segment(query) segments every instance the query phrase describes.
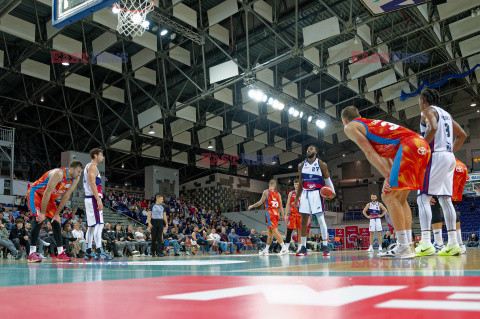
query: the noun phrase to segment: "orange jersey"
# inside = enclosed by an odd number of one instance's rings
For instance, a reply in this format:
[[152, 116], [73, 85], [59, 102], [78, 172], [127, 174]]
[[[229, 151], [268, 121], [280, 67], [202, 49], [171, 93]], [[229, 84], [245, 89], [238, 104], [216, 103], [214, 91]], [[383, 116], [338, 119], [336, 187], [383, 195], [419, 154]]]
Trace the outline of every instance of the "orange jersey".
[[367, 131], [366, 137], [377, 152], [381, 157], [390, 158], [395, 158], [396, 155], [402, 141], [409, 138], [417, 138], [422, 136], [410, 130], [396, 124], [380, 120], [375, 120], [362, 118], [358, 118], [353, 121], [361, 123], [364, 125]]
[[460, 161], [456, 158], [456, 165], [453, 178], [453, 192], [452, 201], [462, 201], [462, 199], [463, 189], [465, 185], [468, 178], [468, 170], [465, 164]]
[[279, 193], [275, 190], [268, 189], [267, 192], [267, 198], [265, 202], [265, 206], [266, 210], [278, 210], [278, 209], [280, 205], [280, 197]]
[[292, 204], [295, 202], [296, 196], [297, 195], [295, 191], [290, 192], [292, 193], [290, 201], [290, 206], [291, 204], [290, 211], [290, 215], [295, 214], [299, 214], [298, 210], [299, 209]]
[[[72, 179], [67, 179], [67, 168], [60, 168], [63, 172], [63, 177], [61, 181], [56, 185], [55, 189], [51, 195], [50, 200], [53, 200], [64, 194], [71, 186], [74, 181], [73, 177]], [[43, 195], [49, 180], [49, 174], [54, 170], [50, 170], [44, 174], [41, 178], [36, 181], [30, 186], [29, 190], [33, 191], [42, 197]]]

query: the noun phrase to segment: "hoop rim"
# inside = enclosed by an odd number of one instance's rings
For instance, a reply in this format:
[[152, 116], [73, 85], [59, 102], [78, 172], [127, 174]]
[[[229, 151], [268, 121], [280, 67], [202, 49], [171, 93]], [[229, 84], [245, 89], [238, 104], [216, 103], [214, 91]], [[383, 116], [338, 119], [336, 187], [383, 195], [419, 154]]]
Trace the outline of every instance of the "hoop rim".
[[118, 2], [114, 3], [113, 6], [125, 12], [129, 11], [132, 12], [141, 12], [150, 11], [151, 9], [155, 4], [155, 0], [148, 0], [151, 1], [151, 5], [150, 5], [145, 8], [141, 10], [132, 10], [123, 8], [118, 5]]

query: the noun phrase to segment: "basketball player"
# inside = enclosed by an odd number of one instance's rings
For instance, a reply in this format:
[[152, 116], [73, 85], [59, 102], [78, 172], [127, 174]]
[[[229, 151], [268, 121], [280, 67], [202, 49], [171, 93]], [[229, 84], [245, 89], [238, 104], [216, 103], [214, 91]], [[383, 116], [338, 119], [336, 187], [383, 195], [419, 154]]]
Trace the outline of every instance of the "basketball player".
[[310, 215], [316, 215], [320, 226], [322, 238], [322, 249], [325, 256], [329, 256], [328, 243], [328, 231], [324, 216], [324, 204], [322, 196], [320, 194], [320, 189], [324, 186], [332, 187], [333, 195], [326, 199], [332, 200], [335, 196], [334, 186], [330, 178], [330, 174], [326, 163], [317, 158], [317, 150], [316, 146], [312, 145], [307, 148], [307, 159], [300, 163], [298, 167], [299, 177], [299, 183], [297, 191], [297, 195], [294, 202], [294, 206], [298, 208], [298, 202], [300, 201], [299, 211], [301, 215], [301, 241], [300, 248], [296, 255], [299, 256], [307, 256], [307, 250], [306, 246], [307, 238], [307, 227]]
[[397, 246], [377, 256], [386, 257], [411, 258], [415, 257], [412, 240], [411, 230], [412, 216], [409, 204], [406, 199], [410, 190], [418, 190], [422, 188], [426, 169], [430, 156], [430, 148], [427, 142], [417, 133], [395, 124], [380, 120], [365, 119], [361, 117], [357, 108], [353, 106], [348, 106], [342, 112], [342, 120], [345, 126], [344, 131], [349, 138], [356, 143], [365, 154], [370, 163], [375, 166], [385, 179], [382, 191], [382, 198], [390, 214], [396, 232], [397, 240]]
[[[56, 261], [61, 262], [67, 262], [71, 260], [66, 254], [63, 247], [61, 229], [61, 222], [60, 213], [69, 200], [72, 193], [79, 182], [83, 167], [82, 163], [78, 161], [72, 161], [68, 168], [59, 168], [53, 169], [47, 172], [30, 186], [27, 193], [27, 198], [31, 216], [35, 216], [33, 223], [31, 234], [31, 244], [28, 262], [41, 262], [41, 258], [36, 252], [36, 247], [39, 235], [43, 222], [47, 219], [50, 221], [53, 229], [53, 234], [58, 250]], [[58, 207], [56, 206], [55, 199], [62, 196]]]
[[[289, 193], [288, 197], [285, 211], [288, 216], [287, 230], [286, 239], [286, 246], [289, 247], [292, 235], [293, 230], [297, 230], [297, 238], [300, 234], [301, 224], [301, 216], [297, 208], [293, 204], [296, 198], [296, 190], [298, 187], [299, 183], [298, 179], [294, 179], [294, 189]], [[302, 248], [299, 244], [298, 249]]]
[[[112, 260], [113, 258], [108, 255], [103, 251], [102, 244], [102, 232], [104, 225], [103, 217], [102, 188], [102, 182], [100, 173], [97, 167], [98, 164], [103, 163], [104, 159], [103, 152], [100, 148], [95, 148], [90, 151], [90, 154], [92, 161], [85, 166], [83, 179], [83, 183], [85, 195], [85, 205], [88, 229], [86, 233], [87, 249], [85, 259], [104, 260]], [[96, 249], [95, 253], [92, 252], [92, 244], [93, 240], [95, 241]]]
[[456, 213], [451, 198], [453, 190], [453, 177], [455, 169], [455, 158], [454, 154], [462, 145], [466, 139], [466, 135], [460, 125], [454, 121], [449, 113], [437, 106], [439, 103], [439, 96], [438, 91], [428, 88], [421, 93], [419, 97], [419, 104], [421, 112], [421, 117], [420, 130], [425, 139], [430, 145], [432, 154], [426, 172], [423, 186], [418, 195], [417, 200], [419, 211], [419, 215], [422, 232], [422, 238], [419, 244], [415, 250], [417, 256], [427, 256], [435, 254], [435, 249], [431, 241], [431, 234], [432, 212], [430, 205], [432, 195], [438, 196], [438, 200], [443, 211], [448, 233], [448, 244], [438, 254], [442, 256], [448, 256], [459, 255], [461, 251], [457, 241], [456, 226]]
[[[381, 233], [383, 229], [381, 219], [388, 211], [382, 203], [377, 202], [377, 197], [374, 193], [371, 196], [371, 202], [366, 205], [363, 211], [363, 215], [370, 220], [369, 230], [370, 232], [370, 244], [369, 248], [366, 252], [373, 252], [374, 233], [377, 232], [378, 241], [379, 247], [379, 252], [383, 251], [382, 250], [382, 233]], [[367, 212], [369, 213], [367, 216]]]
[[[453, 178], [453, 192], [452, 201], [462, 201], [463, 189], [465, 185], [468, 178], [468, 171], [466, 166], [460, 161], [456, 158], [456, 165]], [[432, 217], [432, 226], [434, 237], [434, 247], [437, 252], [441, 251], [444, 247], [442, 235], [442, 217], [440, 212], [440, 208], [437, 201], [432, 197], [431, 203]], [[461, 253], [464, 254], [466, 253], [466, 248], [463, 242], [461, 235], [461, 231], [460, 222], [457, 214], [456, 231], [457, 239], [460, 246]]]
[[277, 229], [279, 220], [279, 209], [281, 213], [283, 221], [286, 221], [282, 202], [280, 194], [275, 190], [276, 186], [276, 181], [272, 179], [269, 183], [269, 189], [263, 191], [262, 197], [259, 202], [249, 206], [247, 210], [250, 210], [261, 205], [265, 202], [266, 214], [266, 220], [268, 227], [268, 233], [267, 244], [264, 250], [262, 250], [258, 253], [261, 255], [269, 255], [269, 248], [274, 235], [277, 241], [281, 246], [281, 250], [278, 255], [283, 255], [288, 253], [288, 246], [286, 246], [281, 235]]

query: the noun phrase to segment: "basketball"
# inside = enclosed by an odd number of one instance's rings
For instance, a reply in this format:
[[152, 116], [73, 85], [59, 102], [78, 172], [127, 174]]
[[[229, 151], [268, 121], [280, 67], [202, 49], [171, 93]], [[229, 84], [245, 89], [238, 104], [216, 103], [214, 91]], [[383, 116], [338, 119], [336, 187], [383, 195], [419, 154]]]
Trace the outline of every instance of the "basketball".
[[332, 188], [328, 186], [325, 186], [321, 188], [320, 193], [322, 197], [327, 198], [331, 196], [332, 196], [333, 192], [333, 189]]

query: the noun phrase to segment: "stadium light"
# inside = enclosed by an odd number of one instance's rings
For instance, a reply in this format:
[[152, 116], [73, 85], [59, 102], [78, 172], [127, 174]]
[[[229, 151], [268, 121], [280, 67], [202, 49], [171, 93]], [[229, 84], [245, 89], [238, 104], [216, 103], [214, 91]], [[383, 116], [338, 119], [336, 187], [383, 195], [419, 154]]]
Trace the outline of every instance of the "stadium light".
[[168, 30], [164, 29], [160, 32], [161, 37], [162, 36], [164, 36], [168, 34]]
[[293, 115], [294, 117], [298, 117], [300, 113], [299, 112], [298, 110], [294, 110]]
[[154, 125], [150, 126], [150, 129], [148, 133], [151, 135], [155, 134], [155, 131], [153, 130], [153, 126]]
[[114, 14], [118, 14], [121, 10], [120, 9], [118, 6], [114, 5], [112, 9], [112, 11]]
[[213, 149], [213, 146], [211, 141], [209, 141], [209, 144], [207, 148], [209, 149]]
[[316, 124], [320, 129], [324, 129], [326, 126], [326, 125], [325, 121], [321, 120], [317, 120], [316, 123]]
[[292, 115], [293, 115], [293, 114], [295, 111], [296, 110], [292, 107], [290, 107], [289, 110], [289, 114]]
[[304, 114], [303, 110], [301, 113], [300, 111], [299, 117], [302, 118], [303, 118]]
[[311, 115], [307, 117], [309, 118], [306, 120], [310, 123], [312, 121], [313, 117]]

